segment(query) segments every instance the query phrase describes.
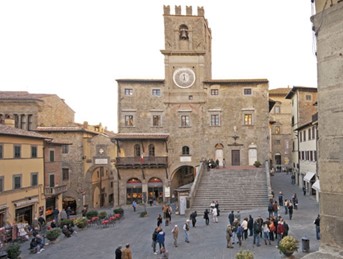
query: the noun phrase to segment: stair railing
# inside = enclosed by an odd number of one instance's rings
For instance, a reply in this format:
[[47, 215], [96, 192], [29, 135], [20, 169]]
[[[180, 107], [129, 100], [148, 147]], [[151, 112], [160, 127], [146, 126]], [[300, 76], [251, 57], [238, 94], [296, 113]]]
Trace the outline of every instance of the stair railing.
[[196, 175], [193, 183], [188, 197], [187, 198], [187, 208], [185, 213], [188, 217], [191, 208], [193, 204], [194, 198], [195, 200], [196, 193], [198, 189], [199, 184], [200, 184], [203, 173], [207, 170], [207, 166], [206, 161], [201, 161], [199, 165], [200, 166], [196, 166]]

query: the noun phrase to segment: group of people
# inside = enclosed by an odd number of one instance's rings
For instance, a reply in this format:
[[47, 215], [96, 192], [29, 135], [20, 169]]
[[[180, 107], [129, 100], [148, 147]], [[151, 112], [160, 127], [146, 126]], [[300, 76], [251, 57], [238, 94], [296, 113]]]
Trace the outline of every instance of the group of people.
[[122, 247], [122, 245], [119, 245], [115, 251], [115, 259], [132, 259], [132, 252], [130, 246], [130, 245], [128, 242], [125, 246], [125, 248]]
[[[298, 200], [297, 195], [295, 192], [293, 195], [290, 199], [284, 199], [284, 195], [280, 190], [278, 197], [278, 201], [271, 198], [268, 207], [268, 209], [269, 217], [273, 216], [276, 217], [281, 215], [281, 207], [284, 207], [284, 213], [285, 215], [289, 214], [289, 219], [292, 220], [293, 216], [294, 209], [298, 209]], [[274, 194], [273, 197], [274, 199]]]

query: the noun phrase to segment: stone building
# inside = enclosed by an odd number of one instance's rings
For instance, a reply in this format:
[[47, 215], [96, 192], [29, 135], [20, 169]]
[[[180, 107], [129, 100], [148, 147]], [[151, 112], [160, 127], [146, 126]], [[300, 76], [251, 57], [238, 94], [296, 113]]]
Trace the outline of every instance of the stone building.
[[54, 94], [34, 94], [23, 91], [0, 91], [0, 103], [1, 107], [0, 112], [0, 122], [6, 118], [12, 118], [15, 122], [15, 127], [27, 130], [33, 130], [40, 126], [66, 126], [74, 123], [74, 116], [75, 112], [60, 98]]
[[[142, 197], [146, 196], [150, 179], [157, 179], [162, 186], [163, 194], [157, 194], [167, 200], [173, 196], [175, 188], [193, 182], [197, 164], [204, 159], [218, 160], [220, 167], [224, 163], [229, 166], [252, 165], [257, 161], [263, 162], [268, 160], [269, 150], [269, 104], [268, 79], [228, 79], [216, 80], [212, 79], [212, 51], [211, 46], [212, 32], [204, 15], [204, 8], [198, 7], [196, 16], [192, 12], [192, 7], [186, 7], [186, 15], [182, 14], [180, 5], [175, 7], [175, 15], [171, 14], [169, 5], [164, 7], [165, 49], [160, 51], [164, 56], [165, 78], [160, 80], [128, 79], [118, 79], [118, 134], [114, 140], [121, 144], [118, 149], [127, 153], [118, 153], [118, 159], [138, 159], [141, 154], [145, 162], [150, 156], [149, 144], [155, 147], [156, 156], [167, 158], [158, 169], [151, 170], [154, 165], [142, 165], [150, 169], [140, 169], [133, 173], [131, 167], [119, 169], [120, 176], [125, 175], [123, 179], [126, 189], [129, 189], [131, 177], [142, 184]], [[128, 195], [126, 202], [131, 202]], [[147, 171], [151, 172], [146, 176]]]
[[309, 258], [342, 258], [343, 244], [343, 180], [343, 154], [342, 150], [343, 144], [343, 118], [342, 114], [343, 84], [342, 62], [343, 50], [343, 2], [339, 0], [326, 1], [322, 0], [315, 0], [314, 4], [316, 12], [312, 18], [313, 24], [313, 28], [317, 42], [318, 99], [318, 123], [319, 143], [318, 170], [320, 182], [320, 199], [321, 233], [320, 252], [315, 255], [309, 255]]
[[271, 166], [277, 170], [275, 171], [281, 171], [288, 170], [292, 168], [292, 143], [291, 108], [291, 102], [289, 99], [285, 99], [286, 95], [290, 92], [290, 88], [279, 88], [275, 89], [269, 89], [269, 95], [270, 99], [274, 101], [275, 103], [270, 113], [271, 127], [271, 154], [272, 152], [271, 160], [272, 158]]
[[75, 123], [75, 126], [66, 127], [38, 127], [36, 131], [52, 138], [67, 143], [71, 143], [71, 145], [65, 145], [62, 154], [62, 172], [63, 182], [67, 183], [68, 187], [63, 197], [63, 207], [69, 206], [78, 214], [84, 207], [91, 208], [96, 208], [112, 206], [118, 204], [116, 191], [117, 181], [116, 171], [114, 170], [114, 166], [116, 150], [116, 145], [110, 141], [114, 134], [105, 130], [101, 125], [92, 126], [87, 123], [80, 125]]
[[0, 228], [8, 224], [21, 223], [26, 223], [31, 224], [34, 217], [38, 216], [40, 212], [44, 210], [45, 202], [44, 195], [44, 142], [46, 137], [35, 132], [15, 128], [13, 120], [5, 119], [0, 126], [0, 217]]
[[306, 173], [301, 170], [299, 157], [300, 137], [298, 129], [312, 120], [312, 116], [316, 113], [317, 93], [317, 88], [308, 87], [304, 87], [294, 86], [289, 92], [285, 98], [291, 100], [291, 110], [292, 118], [291, 116], [292, 134], [292, 168], [295, 175], [295, 180], [297, 185], [302, 188], [303, 186], [303, 180], [304, 176], [301, 172]]

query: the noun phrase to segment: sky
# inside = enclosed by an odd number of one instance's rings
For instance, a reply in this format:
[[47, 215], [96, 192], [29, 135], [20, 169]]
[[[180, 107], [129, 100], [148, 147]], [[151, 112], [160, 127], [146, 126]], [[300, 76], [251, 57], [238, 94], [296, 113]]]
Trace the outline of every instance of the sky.
[[197, 6], [204, 7], [206, 18], [212, 31], [212, 79], [238, 79], [265, 78], [269, 80], [269, 88], [300, 86], [317, 87], [315, 44], [310, 18], [314, 11], [310, 0], [247, 0], [243, 1], [231, 0], [222, 1], [198, 0], [181, 1], [135, 0], [117, 1], [113, 0], [0, 0], [0, 91], [27, 91], [31, 93], [57, 94], [75, 111], [75, 121], [81, 123], [100, 124], [117, 133], [117, 79], [164, 79], [164, 58], [160, 51], [164, 48], [164, 34], [163, 5], [170, 5], [172, 15], [175, 5], [181, 5], [183, 14], [185, 14], [185, 5], [193, 7], [193, 14], [197, 13]]

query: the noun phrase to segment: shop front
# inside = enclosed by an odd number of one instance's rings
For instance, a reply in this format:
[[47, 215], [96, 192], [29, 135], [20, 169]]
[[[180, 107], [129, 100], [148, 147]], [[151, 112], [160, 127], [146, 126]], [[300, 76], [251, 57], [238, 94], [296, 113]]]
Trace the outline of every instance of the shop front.
[[127, 204], [131, 204], [134, 200], [135, 201], [138, 203], [142, 203], [142, 182], [137, 178], [132, 178], [128, 180], [126, 186], [127, 200]]
[[27, 223], [30, 225], [32, 224], [33, 214], [33, 205], [30, 205], [28, 206], [16, 209], [15, 212], [15, 218], [17, 223]]
[[156, 177], [152, 177], [148, 182], [148, 197], [149, 203], [152, 202], [156, 201], [157, 202], [163, 202], [163, 183], [161, 179]]
[[54, 196], [50, 197], [49, 196], [46, 200], [46, 209], [45, 213], [46, 221], [52, 221], [54, 217], [53, 214], [53, 212], [56, 207], [56, 197]]

